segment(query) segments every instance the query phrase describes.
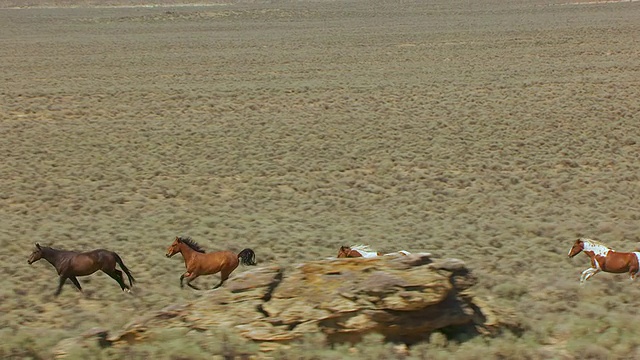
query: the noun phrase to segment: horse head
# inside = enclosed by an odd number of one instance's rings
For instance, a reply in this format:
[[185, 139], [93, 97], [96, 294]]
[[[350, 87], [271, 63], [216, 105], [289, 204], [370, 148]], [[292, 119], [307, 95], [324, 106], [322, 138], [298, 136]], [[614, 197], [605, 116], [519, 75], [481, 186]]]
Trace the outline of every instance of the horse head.
[[166, 253], [166, 257], [170, 258], [171, 257], [180, 252], [181, 252], [180, 247], [181, 239], [180, 237], [176, 237], [174, 241], [168, 248]]
[[36, 248], [31, 254], [29, 257], [28, 262], [28, 264], [31, 264], [41, 259], [42, 257], [42, 249], [38, 242], [35, 244]]
[[338, 253], [337, 258], [347, 258], [351, 250], [350, 247], [346, 246], [341, 246]]
[[569, 257], [572, 258], [581, 252], [584, 248], [584, 243], [582, 239], [577, 239], [574, 243], [568, 254]]

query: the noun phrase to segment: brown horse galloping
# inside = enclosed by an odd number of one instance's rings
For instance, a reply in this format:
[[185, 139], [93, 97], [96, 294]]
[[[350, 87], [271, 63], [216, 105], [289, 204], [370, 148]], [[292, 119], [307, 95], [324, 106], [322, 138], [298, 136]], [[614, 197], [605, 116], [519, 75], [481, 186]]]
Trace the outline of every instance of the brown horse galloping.
[[590, 258], [591, 263], [591, 267], [583, 271], [581, 275], [580, 282], [582, 284], [594, 275], [601, 271], [612, 273], [629, 273], [631, 281], [635, 279], [640, 270], [640, 252], [618, 252], [595, 240], [586, 238], [580, 238], [575, 241], [568, 254], [571, 259], [582, 251]]
[[228, 278], [231, 273], [237, 268], [240, 263], [244, 265], [256, 265], [254, 250], [247, 248], [236, 254], [230, 251], [221, 251], [208, 253], [189, 237], [177, 237], [167, 250], [166, 256], [169, 258], [178, 253], [182, 253], [185, 262], [186, 272], [180, 276], [180, 286], [183, 287], [183, 278], [187, 278], [186, 284], [197, 291], [201, 289], [191, 284], [191, 282], [201, 275], [209, 275], [221, 272], [221, 281], [213, 289], [220, 287]]
[[[59, 275], [59, 284], [54, 296], [58, 296], [61, 292], [66, 279], [70, 279], [77, 289], [83, 292], [76, 276], [84, 276], [92, 274], [99, 270], [102, 271], [117, 281], [123, 291], [128, 291], [135, 281], [129, 270], [124, 264], [121, 258], [117, 253], [103, 249], [99, 249], [87, 252], [80, 253], [71, 251], [59, 250], [48, 247], [42, 247], [36, 242], [36, 248], [31, 254], [28, 260], [29, 265], [43, 258], [53, 265]], [[130, 287], [125, 284], [121, 271], [116, 269], [116, 262], [126, 274], [128, 278]]]

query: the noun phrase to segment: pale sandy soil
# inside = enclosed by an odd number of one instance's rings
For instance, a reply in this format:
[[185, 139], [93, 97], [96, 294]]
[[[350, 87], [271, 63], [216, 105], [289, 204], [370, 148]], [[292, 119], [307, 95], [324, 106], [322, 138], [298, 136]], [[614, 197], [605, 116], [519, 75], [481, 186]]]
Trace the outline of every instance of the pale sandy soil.
[[[176, 235], [189, 235], [209, 250], [254, 248], [259, 262], [288, 264], [335, 255], [340, 245], [363, 243], [381, 251], [430, 251], [439, 256], [463, 258], [482, 282], [476, 292], [514, 309], [530, 328], [531, 346], [564, 355], [585, 344], [632, 355], [640, 344], [637, 309], [640, 288], [625, 275], [597, 274], [584, 289], [578, 286], [579, 273], [589, 265], [586, 257], [566, 258], [571, 242], [578, 236], [594, 237], [621, 250], [631, 250], [640, 243], [640, 148], [640, 46], [640, 9], [636, 2], [579, 6], [549, 6], [564, 3], [483, 1], [401, 2], [382, 1], [241, 3], [201, 7], [152, 8], [0, 9], [0, 235], [3, 272], [0, 323], [9, 344], [73, 336], [96, 326], [116, 329], [141, 312], [200, 296], [177, 285], [183, 266], [180, 258], [166, 259], [163, 252]], [[54, 270], [44, 262], [28, 266], [26, 260], [34, 242], [78, 251], [102, 247], [118, 251], [139, 281], [135, 296], [122, 294], [114, 281], [102, 274], [80, 279], [88, 296], [82, 297], [68, 284], [58, 299], [51, 298], [57, 282]], [[212, 287], [218, 279], [203, 278], [197, 282]]]

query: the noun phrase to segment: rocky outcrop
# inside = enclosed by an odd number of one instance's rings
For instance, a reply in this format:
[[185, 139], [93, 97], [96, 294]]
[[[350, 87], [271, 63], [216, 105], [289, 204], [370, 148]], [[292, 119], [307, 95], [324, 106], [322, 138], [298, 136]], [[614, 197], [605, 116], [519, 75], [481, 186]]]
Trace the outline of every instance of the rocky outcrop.
[[357, 342], [365, 335], [373, 332], [381, 334], [388, 340], [411, 344], [428, 338], [432, 332], [439, 330], [472, 332], [476, 334], [492, 334], [509, 325], [508, 318], [497, 316], [489, 306], [475, 298], [469, 290], [477, 280], [462, 261], [456, 259], [434, 260], [428, 252], [404, 256], [383, 256], [375, 258], [329, 259], [301, 264], [287, 269], [276, 266], [266, 266], [247, 271], [232, 278], [220, 289], [209, 291], [206, 295], [191, 303], [170, 306], [134, 321], [123, 329], [112, 333], [96, 330], [94, 335], [103, 345], [124, 342], [133, 343], [142, 341], [156, 329], [171, 327], [183, 327], [201, 330], [220, 328], [234, 329], [245, 338], [259, 342], [287, 343], [310, 333], [324, 333], [329, 343], [342, 342]]

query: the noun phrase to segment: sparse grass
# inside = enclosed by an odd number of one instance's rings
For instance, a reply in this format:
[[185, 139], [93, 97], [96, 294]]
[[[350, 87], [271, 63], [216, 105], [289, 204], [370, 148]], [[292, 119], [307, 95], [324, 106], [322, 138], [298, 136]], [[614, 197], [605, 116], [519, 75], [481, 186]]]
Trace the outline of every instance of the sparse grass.
[[[512, 307], [527, 329], [521, 337], [508, 334], [493, 339], [432, 336], [431, 342], [411, 347], [409, 359], [489, 358], [550, 359], [620, 359], [640, 356], [637, 304], [640, 290], [623, 275], [598, 274], [583, 287], [578, 286], [579, 273], [590, 265], [584, 255], [567, 260], [568, 244], [578, 236], [596, 237], [618, 250], [634, 250], [640, 240], [637, 209], [640, 94], [636, 38], [640, 24], [636, 3], [557, 5], [568, 0], [523, 2], [403, 2], [401, 7], [381, 1], [260, 3], [235, 1], [204, 7], [113, 9], [32, 9], [0, 11], [0, 56], [3, 68], [0, 92], [0, 245], [0, 262], [4, 276], [0, 292], [1, 358], [51, 358], [52, 345], [95, 327], [116, 330], [141, 313], [201, 296], [179, 288], [178, 278], [185, 269], [181, 258], [166, 259], [163, 253], [175, 235], [190, 235], [209, 250], [254, 248], [259, 263], [287, 264], [333, 256], [340, 245], [364, 243], [383, 251], [423, 251], [464, 260], [480, 279], [475, 291], [499, 306]], [[57, 281], [55, 271], [46, 263], [25, 264], [33, 242], [76, 250], [104, 247], [119, 252], [138, 280], [134, 296], [122, 294], [114, 281], [101, 274], [81, 279], [86, 298], [67, 285], [59, 298], [52, 297]], [[114, 348], [71, 348], [70, 358], [206, 358], [257, 354], [257, 347], [227, 333], [200, 333], [169, 329], [143, 345]], [[373, 335], [360, 345], [327, 347], [321, 334], [276, 351], [277, 359], [406, 358]], [[6, 0], [0, 6], [27, 6], [34, 3]], [[38, 1], [38, 5], [71, 5], [71, 1]], [[212, 286], [218, 279], [204, 278], [198, 281]], [[89, 6], [98, 2], [87, 0], [72, 2]]]

